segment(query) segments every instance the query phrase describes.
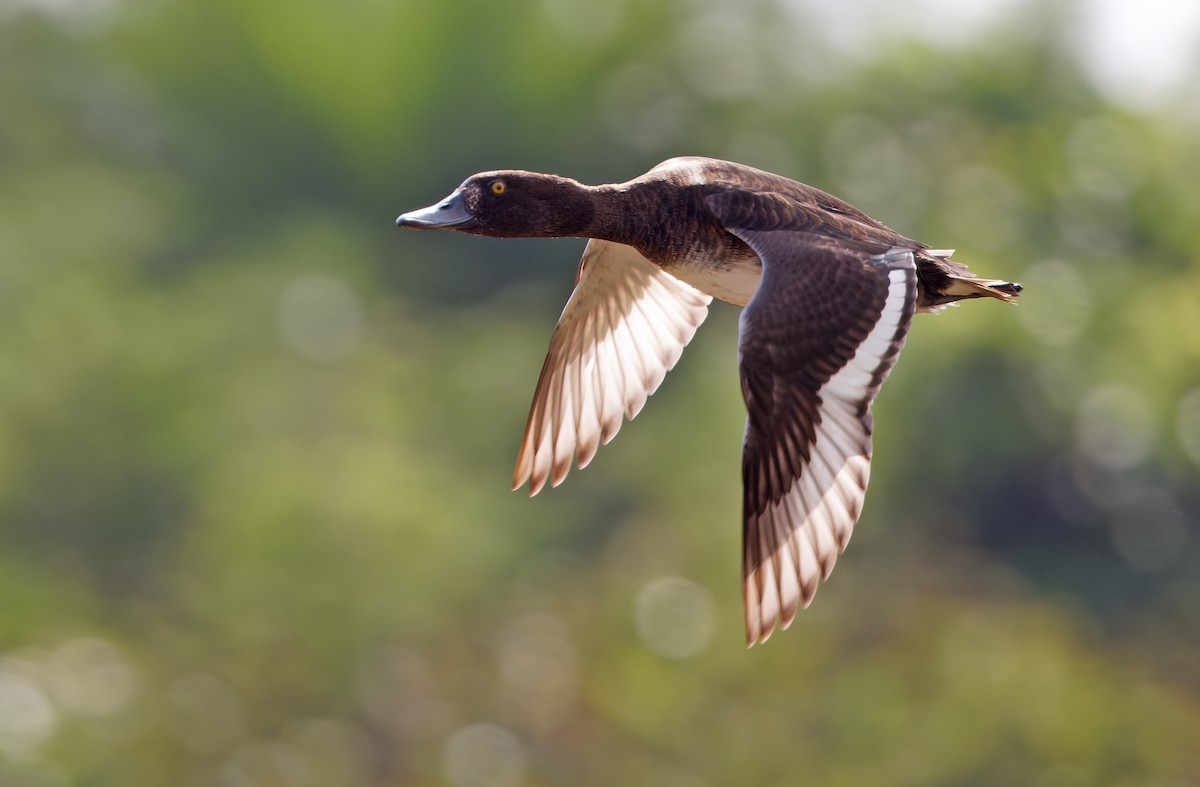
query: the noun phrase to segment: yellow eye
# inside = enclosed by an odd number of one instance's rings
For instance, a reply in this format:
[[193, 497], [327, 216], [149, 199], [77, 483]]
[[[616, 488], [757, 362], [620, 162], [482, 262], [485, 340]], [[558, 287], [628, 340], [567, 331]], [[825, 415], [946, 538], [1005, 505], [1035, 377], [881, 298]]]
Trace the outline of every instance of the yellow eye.
[[506, 190], [506, 184], [501, 180], [496, 180], [491, 182], [490, 189], [492, 193], [498, 195], [503, 194]]

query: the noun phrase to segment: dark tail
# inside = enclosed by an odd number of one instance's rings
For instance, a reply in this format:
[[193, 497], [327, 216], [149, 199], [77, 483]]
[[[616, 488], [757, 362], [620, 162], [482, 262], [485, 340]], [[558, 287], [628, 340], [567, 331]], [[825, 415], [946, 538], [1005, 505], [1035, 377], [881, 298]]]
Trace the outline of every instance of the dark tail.
[[918, 260], [918, 272], [923, 289], [918, 307], [920, 311], [935, 311], [946, 305], [960, 300], [987, 297], [1012, 303], [1024, 288], [1018, 283], [999, 280], [982, 279], [973, 275], [966, 266], [950, 259], [953, 250], [926, 250]]

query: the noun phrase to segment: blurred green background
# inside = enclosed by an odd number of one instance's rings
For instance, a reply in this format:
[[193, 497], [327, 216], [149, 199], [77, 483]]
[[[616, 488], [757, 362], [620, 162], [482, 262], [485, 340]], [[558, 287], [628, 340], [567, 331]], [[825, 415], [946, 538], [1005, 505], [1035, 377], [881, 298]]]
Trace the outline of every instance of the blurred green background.
[[[1184, 47], [1171, 81], [1137, 82], [1137, 59], [1168, 51], [1158, 38], [1133, 55], [1105, 46], [1095, 2], [991, 3], [970, 14], [947, 3], [649, 0], [642, 2], [0, 0], [0, 786], [247, 787], [606, 785], [1200, 785], [1200, 382], [1200, 59]], [[506, 241], [396, 231], [394, 215], [438, 200], [475, 170], [512, 167], [556, 172], [594, 183], [624, 180], [681, 153], [733, 158], [822, 186], [933, 247], [955, 247], [978, 274], [1025, 283], [1019, 307], [979, 302], [916, 320], [907, 349], [878, 402], [874, 483], [853, 543], [811, 608], [765, 646], [744, 650], [740, 614], [740, 443], [744, 416], [736, 373], [736, 309], [719, 305], [648, 408], [583, 472], [533, 500], [508, 491], [511, 463], [550, 331], [569, 292], [582, 241]]]

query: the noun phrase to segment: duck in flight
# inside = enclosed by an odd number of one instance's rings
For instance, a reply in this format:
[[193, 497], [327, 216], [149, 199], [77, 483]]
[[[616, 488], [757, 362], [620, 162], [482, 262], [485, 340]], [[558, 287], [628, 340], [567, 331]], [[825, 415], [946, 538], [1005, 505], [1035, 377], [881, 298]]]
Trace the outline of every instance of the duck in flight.
[[438, 204], [398, 216], [397, 225], [413, 229], [443, 229], [494, 237], [587, 237], [573, 292], [553, 332], [516, 462], [513, 490], [529, 482], [531, 495], [562, 482], [574, 461], [582, 469], [658, 387], [702, 322], [713, 297], [744, 307], [739, 321], [739, 369], [748, 416], [743, 447], [743, 586], [747, 644], [765, 641], [779, 624], [786, 629], [831, 571], [861, 512], [870, 470], [873, 401], [905, 341], [914, 312], [931, 312], [955, 301], [985, 297], [1011, 302], [1022, 289], [1018, 283], [977, 278], [946, 250], [935, 250], [902, 236], [842, 200], [803, 183], [740, 164], [699, 157], [672, 158], [629, 182], [591, 187], [564, 177], [521, 171], [493, 171], [474, 175]]

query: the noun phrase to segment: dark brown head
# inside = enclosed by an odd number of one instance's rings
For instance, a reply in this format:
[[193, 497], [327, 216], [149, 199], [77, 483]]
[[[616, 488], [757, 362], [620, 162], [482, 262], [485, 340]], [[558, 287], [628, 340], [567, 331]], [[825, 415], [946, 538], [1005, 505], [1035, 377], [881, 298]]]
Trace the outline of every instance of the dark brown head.
[[415, 229], [448, 229], [473, 234], [497, 237], [585, 237], [595, 214], [593, 190], [575, 181], [558, 176], [513, 170], [480, 173], [469, 178], [455, 191], [438, 204], [400, 215], [396, 221], [397, 226]]

